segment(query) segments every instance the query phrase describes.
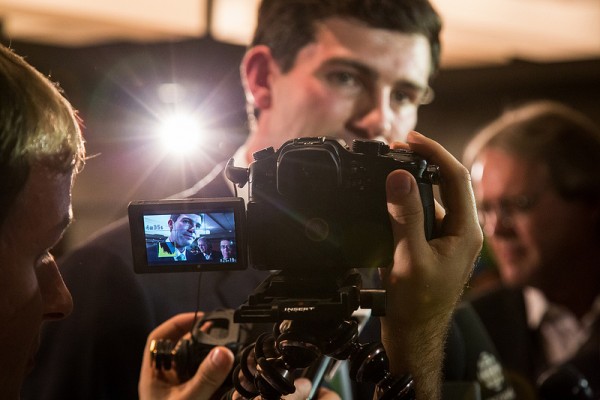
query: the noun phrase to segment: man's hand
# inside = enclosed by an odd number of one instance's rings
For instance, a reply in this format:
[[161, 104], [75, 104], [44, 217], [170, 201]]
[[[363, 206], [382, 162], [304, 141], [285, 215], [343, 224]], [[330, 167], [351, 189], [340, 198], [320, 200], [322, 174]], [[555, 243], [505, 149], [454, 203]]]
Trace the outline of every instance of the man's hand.
[[394, 144], [395, 148], [409, 148], [439, 167], [441, 176], [440, 191], [445, 210], [436, 203], [436, 237], [427, 242], [424, 232], [424, 215], [416, 181], [409, 172], [402, 170], [393, 171], [388, 176], [386, 185], [387, 199], [395, 246], [394, 262], [391, 268], [381, 270], [384, 287], [387, 291], [387, 306], [386, 315], [382, 320], [382, 340], [389, 358], [391, 371], [397, 375], [410, 372], [415, 379], [417, 398], [435, 399], [440, 397], [441, 375], [445, 339], [453, 310], [462, 293], [482, 244], [483, 238], [479, 225], [468, 171], [453, 156], [437, 143], [413, 131], [408, 138], [408, 144]]
[[[157, 370], [151, 365], [150, 344], [154, 339], [169, 339], [175, 342], [190, 332], [194, 321], [194, 313], [188, 313], [175, 316], [163, 323], [150, 333], [146, 345], [146, 350], [144, 354], [138, 389], [140, 400], [209, 400], [225, 380], [233, 365], [234, 356], [226, 347], [215, 347], [201, 363], [197, 372], [188, 382], [179, 383], [173, 373]], [[294, 393], [284, 397], [285, 400], [303, 400], [307, 398], [311, 390], [311, 382], [306, 379], [299, 379], [295, 381], [296, 390]], [[340, 400], [339, 396], [334, 392], [321, 388], [318, 393], [318, 400]], [[241, 399], [238, 393], [233, 393], [233, 399]]]
[[194, 313], [186, 313], [177, 315], [163, 323], [149, 334], [143, 358], [138, 390], [140, 399], [181, 400], [187, 399], [208, 400], [226, 379], [233, 365], [234, 356], [226, 347], [215, 347], [203, 361], [195, 375], [188, 381], [180, 384], [171, 374], [153, 368], [149, 351], [151, 340], [156, 339], [169, 339], [175, 342], [189, 332], [194, 322]]

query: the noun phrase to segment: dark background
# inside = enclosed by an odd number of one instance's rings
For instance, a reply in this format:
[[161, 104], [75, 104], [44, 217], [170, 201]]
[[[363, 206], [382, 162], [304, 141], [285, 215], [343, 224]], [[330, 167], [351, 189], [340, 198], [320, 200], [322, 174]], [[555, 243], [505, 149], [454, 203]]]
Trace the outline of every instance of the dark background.
[[[222, 44], [207, 38], [177, 42], [146, 44], [125, 43], [75, 48], [58, 47], [2, 40], [63, 88], [67, 97], [78, 110], [84, 122], [89, 159], [75, 186], [73, 200], [76, 221], [58, 250], [63, 251], [87, 239], [96, 230], [125, 215], [130, 200], [163, 198], [191, 186], [208, 172], [215, 163], [227, 159], [244, 140], [247, 130], [243, 93], [239, 78], [239, 65], [244, 51], [244, 47]], [[464, 146], [473, 133], [505, 108], [527, 100], [546, 98], [563, 101], [581, 110], [600, 124], [600, 59], [561, 63], [537, 64], [516, 60], [502, 66], [442, 70], [433, 84], [436, 95], [434, 103], [421, 107], [417, 129], [442, 143], [459, 158]], [[186, 87], [188, 104], [207, 117], [207, 144], [191, 157], [172, 155], [165, 157], [156, 143], [153, 132], [161, 113], [168, 106], [158, 100], [157, 91], [158, 84], [176, 82]]]

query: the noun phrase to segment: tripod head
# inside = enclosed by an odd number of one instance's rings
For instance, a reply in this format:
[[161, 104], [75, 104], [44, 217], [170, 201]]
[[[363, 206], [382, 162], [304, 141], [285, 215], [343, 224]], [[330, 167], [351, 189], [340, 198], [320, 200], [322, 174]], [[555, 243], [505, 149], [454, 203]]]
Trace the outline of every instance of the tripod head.
[[244, 304], [237, 309], [233, 318], [237, 322], [280, 322], [286, 320], [302, 320], [323, 321], [331, 318], [340, 319], [346, 319], [351, 317], [352, 313], [360, 307], [371, 309], [374, 316], [385, 316], [385, 291], [376, 289], [362, 289], [362, 278], [356, 270], [347, 270], [333, 271], [327, 274], [322, 272], [316, 273], [311, 273], [282, 270], [275, 272], [259, 285]]

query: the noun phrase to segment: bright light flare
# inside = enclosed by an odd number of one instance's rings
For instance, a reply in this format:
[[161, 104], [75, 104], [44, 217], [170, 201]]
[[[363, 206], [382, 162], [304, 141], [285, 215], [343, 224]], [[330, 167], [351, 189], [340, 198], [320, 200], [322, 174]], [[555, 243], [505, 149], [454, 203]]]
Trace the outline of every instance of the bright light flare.
[[180, 113], [167, 116], [161, 123], [159, 130], [160, 142], [163, 148], [171, 152], [182, 153], [189, 153], [194, 151], [200, 143], [202, 135], [202, 127], [197, 117], [189, 114]]

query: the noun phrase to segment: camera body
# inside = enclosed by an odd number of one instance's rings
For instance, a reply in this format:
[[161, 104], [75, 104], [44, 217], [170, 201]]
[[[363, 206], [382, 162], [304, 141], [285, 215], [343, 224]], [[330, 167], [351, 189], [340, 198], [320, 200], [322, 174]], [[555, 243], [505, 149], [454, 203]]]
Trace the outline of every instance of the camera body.
[[250, 262], [253, 267], [260, 270], [281, 270], [305, 274], [315, 270], [320, 273], [358, 268], [387, 267], [393, 260], [393, 238], [387, 208], [385, 183], [388, 174], [397, 169], [406, 170], [414, 176], [418, 184], [425, 217], [424, 234], [428, 240], [433, 237], [434, 201], [432, 187], [438, 176], [437, 168], [411, 151], [390, 149], [384, 142], [369, 140], [355, 140], [352, 150], [336, 139], [324, 137], [310, 137], [289, 140], [276, 151], [270, 147], [254, 154], [255, 161], [247, 169], [234, 167], [231, 162], [226, 169], [228, 178], [241, 186], [249, 182], [249, 200], [247, 206], [247, 233]]

